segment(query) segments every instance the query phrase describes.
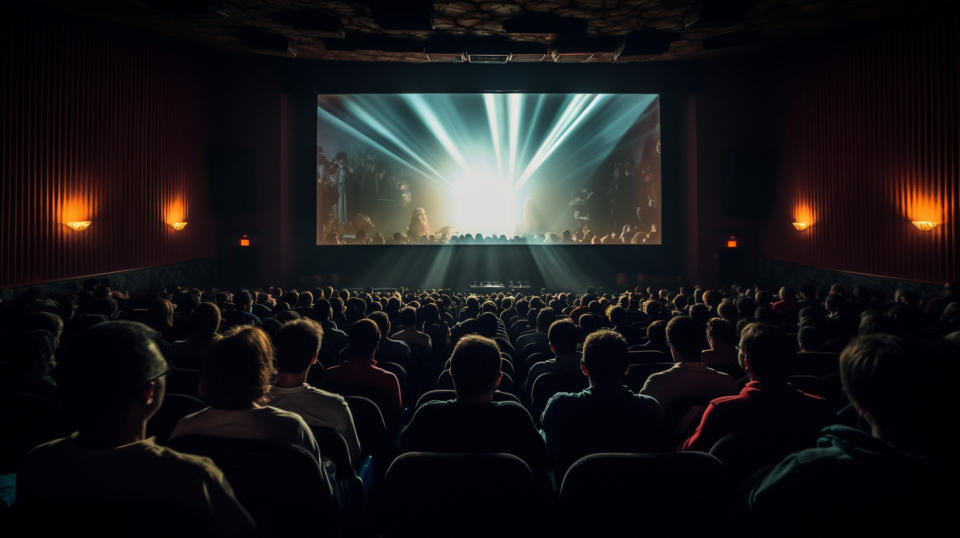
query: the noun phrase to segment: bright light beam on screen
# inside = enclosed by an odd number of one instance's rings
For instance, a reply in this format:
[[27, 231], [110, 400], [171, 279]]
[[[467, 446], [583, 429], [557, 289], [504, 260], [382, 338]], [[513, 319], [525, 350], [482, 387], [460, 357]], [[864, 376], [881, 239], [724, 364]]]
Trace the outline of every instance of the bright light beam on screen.
[[429, 104], [426, 103], [421, 95], [415, 94], [409, 94], [405, 96], [418, 112], [421, 120], [428, 125], [433, 133], [454, 160], [463, 168], [467, 168], [467, 164], [456, 145], [447, 132], [439, 120]]
[[491, 134], [491, 138], [498, 169], [502, 174], [503, 168], [500, 144], [498, 117], [498, 113], [496, 105], [496, 95], [487, 93], [483, 95], [486, 114]]
[[516, 163], [517, 145], [523, 95], [519, 94], [509, 94], [507, 98], [508, 120], [509, 160], [509, 164], [507, 176], [512, 183], [514, 178]]

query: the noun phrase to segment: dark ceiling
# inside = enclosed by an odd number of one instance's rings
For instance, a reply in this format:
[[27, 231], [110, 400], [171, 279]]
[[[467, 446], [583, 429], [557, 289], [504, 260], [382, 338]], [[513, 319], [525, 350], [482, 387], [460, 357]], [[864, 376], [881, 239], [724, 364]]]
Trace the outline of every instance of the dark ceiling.
[[432, 61], [515, 62], [615, 62], [691, 59], [742, 54], [789, 43], [800, 44], [937, 15], [951, 7], [953, 0], [558, 0], [433, 2], [392, 0], [315, 2], [291, 0], [100, 0], [88, 2], [45, 0], [45, 4], [71, 16], [83, 16], [231, 52], [278, 55], [320, 60], [426, 62]]

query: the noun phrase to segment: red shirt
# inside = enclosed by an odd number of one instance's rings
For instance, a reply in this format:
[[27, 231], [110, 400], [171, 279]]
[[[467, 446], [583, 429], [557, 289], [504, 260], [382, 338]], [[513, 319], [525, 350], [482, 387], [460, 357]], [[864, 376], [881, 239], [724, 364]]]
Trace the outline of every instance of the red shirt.
[[682, 444], [681, 450], [694, 450], [708, 452], [719, 439], [731, 433], [742, 433], [750, 435], [776, 436], [782, 434], [801, 434], [809, 432], [814, 438], [821, 428], [832, 422], [832, 412], [830, 406], [823, 398], [801, 392], [788, 384], [767, 384], [752, 380], [736, 395], [716, 398], [710, 402], [695, 433]]
[[374, 401], [380, 408], [388, 427], [399, 419], [402, 407], [400, 386], [395, 374], [375, 366], [377, 361], [354, 357], [342, 364], [328, 368], [322, 378], [321, 386], [331, 391], [349, 395], [357, 395], [366, 397]]

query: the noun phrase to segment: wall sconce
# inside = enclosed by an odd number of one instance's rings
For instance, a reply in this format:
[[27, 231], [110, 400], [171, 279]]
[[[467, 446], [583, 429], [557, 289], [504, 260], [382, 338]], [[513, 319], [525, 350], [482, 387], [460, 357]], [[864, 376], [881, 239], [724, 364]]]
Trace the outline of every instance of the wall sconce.
[[922, 231], [930, 231], [934, 229], [939, 223], [935, 221], [921, 220], [915, 220], [911, 222], [916, 228]]
[[792, 224], [795, 229], [799, 231], [803, 231], [809, 228], [810, 224], [806, 222], [793, 222]]
[[88, 220], [81, 221], [71, 221], [63, 223], [68, 227], [75, 231], [82, 231], [87, 229], [91, 225], [92, 221]]
[[180, 222], [175, 222], [169, 223], [170, 227], [177, 231], [181, 231], [182, 230], [187, 226], [188, 222], [184, 221], [178, 221]]

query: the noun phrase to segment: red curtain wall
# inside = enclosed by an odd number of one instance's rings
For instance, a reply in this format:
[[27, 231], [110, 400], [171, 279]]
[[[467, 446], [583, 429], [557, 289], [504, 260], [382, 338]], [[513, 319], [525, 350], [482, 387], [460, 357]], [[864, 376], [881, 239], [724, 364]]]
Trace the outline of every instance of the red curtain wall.
[[[763, 252], [769, 258], [831, 269], [939, 283], [960, 277], [960, 176], [960, 85], [958, 20], [953, 18], [850, 43], [832, 52], [793, 63], [771, 111], [781, 128], [781, 155], [775, 216], [766, 228]], [[911, 224], [911, 220], [934, 220], [940, 223], [933, 231], [922, 232]], [[802, 233], [790, 226], [793, 221], [808, 221], [813, 225]]]
[[[0, 111], [0, 288], [178, 262], [214, 255], [212, 223], [206, 213], [206, 168], [204, 155], [207, 119], [198, 67], [183, 55], [122, 39], [106, 38], [92, 31], [78, 31], [63, 23], [38, 23], [34, 19], [24, 18], [4, 21], [0, 55]], [[71, 220], [91, 220], [92, 226], [77, 233], [62, 224]], [[175, 232], [167, 223], [186, 220], [186, 229]]]

